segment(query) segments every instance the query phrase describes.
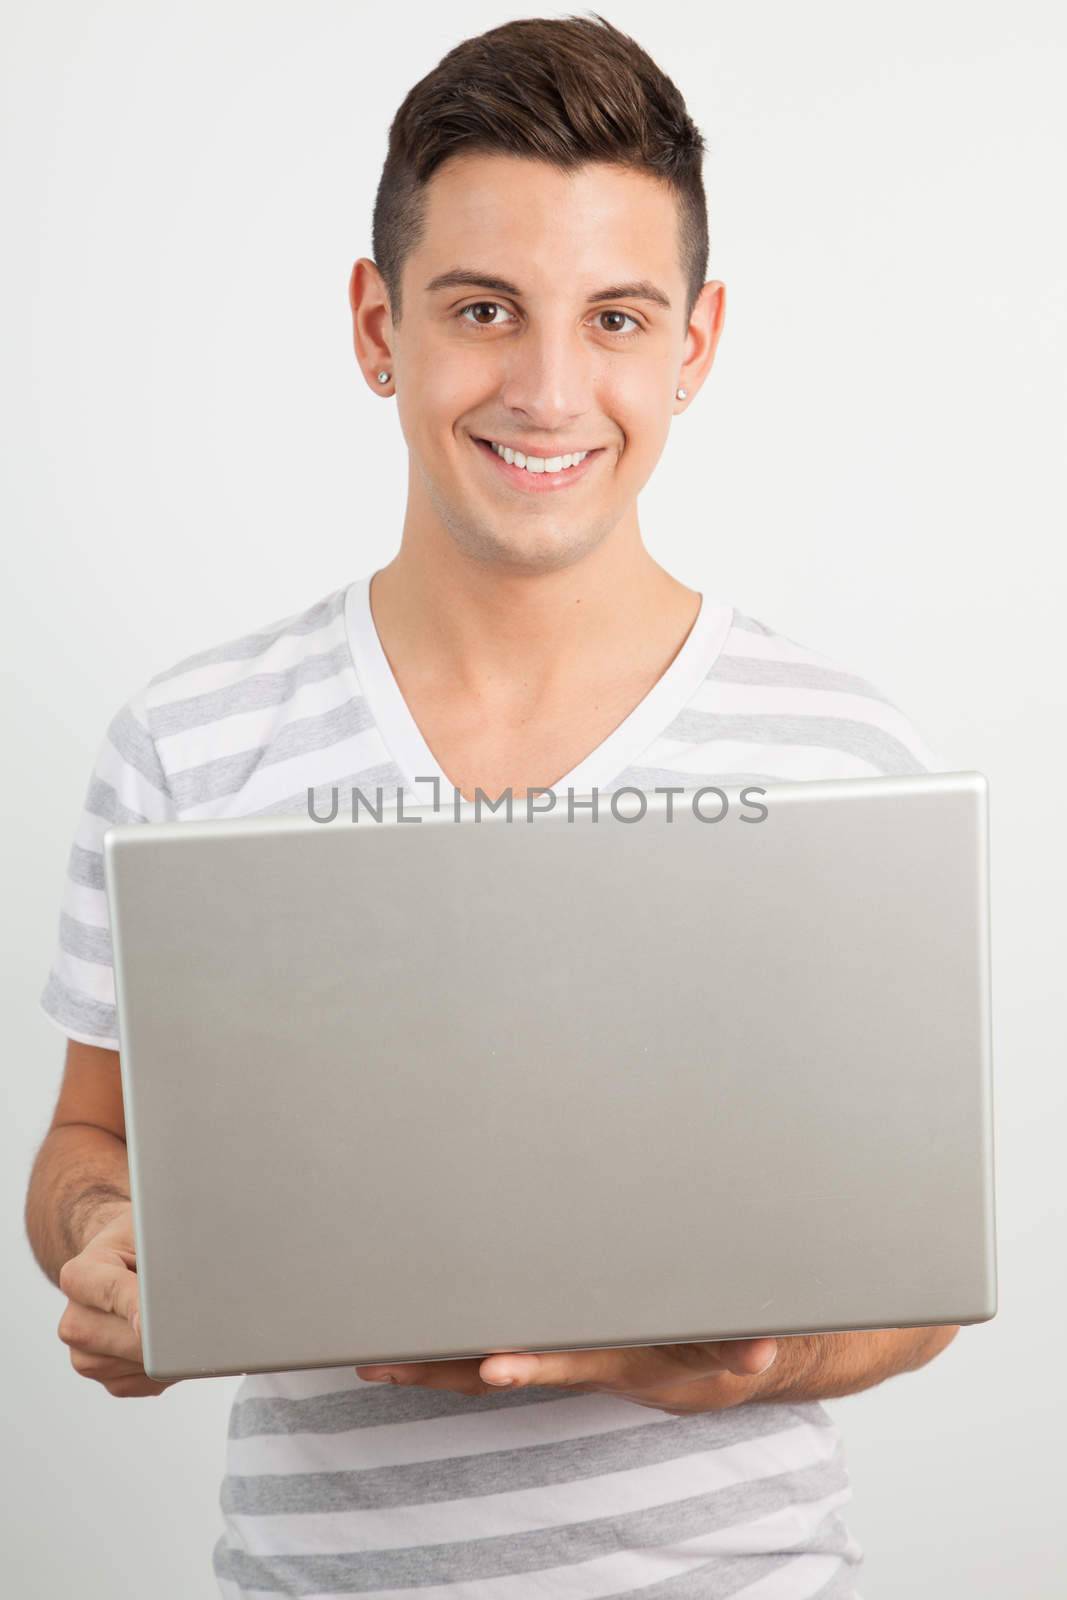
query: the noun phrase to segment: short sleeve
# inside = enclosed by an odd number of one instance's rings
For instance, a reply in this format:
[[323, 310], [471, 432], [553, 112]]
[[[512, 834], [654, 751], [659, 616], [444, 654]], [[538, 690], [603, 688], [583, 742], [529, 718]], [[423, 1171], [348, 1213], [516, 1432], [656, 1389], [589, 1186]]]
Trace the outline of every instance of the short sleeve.
[[919, 763], [922, 771], [928, 773], [944, 772], [952, 770], [951, 766], [929, 745], [922, 732], [909, 719], [906, 726], [906, 732], [903, 736], [908, 747]]
[[917, 774], [952, 772], [955, 766], [945, 760], [928, 740], [923, 726], [908, 716], [896, 702], [877, 685], [866, 679], [856, 677], [851, 679], [850, 692], [862, 696], [877, 705], [877, 715], [871, 719], [872, 740], [868, 749], [864, 751], [865, 758], [881, 770], [883, 776], [909, 776]]
[[872, 704], [870, 741], [863, 753], [865, 758], [885, 776], [910, 776], [918, 774], [951, 772], [955, 769], [928, 740], [922, 723], [910, 717], [883, 687], [864, 678], [853, 677], [849, 686], [850, 692], [864, 697]]
[[[787, 709], [795, 714], [799, 743], [806, 743], [804, 720], [810, 719], [816, 733], [811, 746], [858, 758], [870, 772], [889, 777], [951, 772], [957, 769], [927, 739], [922, 723], [909, 717], [884, 686], [865, 677], [852, 666], [735, 611], [740, 624], [744, 665], [755, 670], [751, 681], [785, 691], [794, 704]], [[751, 643], [751, 634], [757, 630], [766, 637], [755, 650]]]
[[114, 824], [176, 820], [176, 813], [149, 724], [144, 691], [137, 692], [112, 718], [94, 763], [77, 828], [70, 848], [51, 968], [39, 1001], [45, 1013], [72, 1040], [118, 1050], [111, 938], [104, 877], [103, 835]]

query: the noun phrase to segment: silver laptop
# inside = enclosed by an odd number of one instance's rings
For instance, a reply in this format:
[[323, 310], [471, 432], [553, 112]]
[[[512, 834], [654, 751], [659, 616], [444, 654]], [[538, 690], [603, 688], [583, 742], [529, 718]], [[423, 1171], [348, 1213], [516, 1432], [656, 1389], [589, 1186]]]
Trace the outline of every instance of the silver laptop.
[[554, 811], [407, 808], [341, 790], [337, 815], [113, 826], [105, 838], [146, 1371], [157, 1379], [545, 1350], [982, 1321], [996, 1314], [986, 779], [975, 771], [901, 778], [829, 780], [667, 795], [598, 795], [597, 813], [559, 801]]

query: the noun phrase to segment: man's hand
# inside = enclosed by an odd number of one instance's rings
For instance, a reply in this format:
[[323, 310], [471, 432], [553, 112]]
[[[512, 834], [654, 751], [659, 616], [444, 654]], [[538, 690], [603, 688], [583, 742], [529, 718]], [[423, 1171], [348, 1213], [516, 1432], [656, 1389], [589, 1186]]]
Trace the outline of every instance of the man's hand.
[[450, 1390], [469, 1395], [485, 1395], [506, 1386], [563, 1386], [575, 1392], [601, 1392], [677, 1415], [727, 1408], [752, 1398], [760, 1375], [776, 1360], [777, 1342], [772, 1338], [544, 1353], [496, 1353], [481, 1358], [356, 1366], [355, 1373], [366, 1380]]
[[59, 1274], [59, 1288], [69, 1299], [58, 1326], [58, 1337], [70, 1347], [71, 1363], [79, 1374], [101, 1383], [116, 1397], [157, 1396], [178, 1379], [160, 1383], [148, 1377], [143, 1366], [139, 1320], [139, 1294], [136, 1266], [131, 1204], [127, 1202], [94, 1235], [79, 1254], [65, 1262]]

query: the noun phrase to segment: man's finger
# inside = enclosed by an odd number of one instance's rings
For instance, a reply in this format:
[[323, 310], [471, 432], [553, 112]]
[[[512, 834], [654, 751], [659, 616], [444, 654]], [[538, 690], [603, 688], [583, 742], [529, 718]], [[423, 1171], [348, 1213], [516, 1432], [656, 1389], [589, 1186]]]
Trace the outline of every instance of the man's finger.
[[65, 1263], [60, 1273], [59, 1286], [65, 1295], [81, 1304], [122, 1318], [132, 1325], [139, 1304], [137, 1276], [127, 1266], [117, 1251], [106, 1249], [95, 1252], [85, 1252]]
[[137, 1362], [140, 1356], [140, 1340], [128, 1322], [112, 1314], [71, 1302], [64, 1311], [57, 1329], [59, 1339], [67, 1345], [100, 1354]]
[[145, 1376], [143, 1367], [140, 1363], [86, 1352], [76, 1348], [71, 1351], [71, 1362], [77, 1374], [103, 1383], [117, 1377]]
[[162, 1395], [176, 1380], [168, 1382], [156, 1382], [142, 1372], [107, 1380], [103, 1384], [114, 1397], [156, 1397]]
[[[507, 1381], [535, 1385], [624, 1387], [630, 1359], [626, 1349], [597, 1349], [588, 1351], [549, 1352], [541, 1354], [522, 1353], [492, 1355], [480, 1363], [480, 1375], [489, 1384]], [[646, 1359], [651, 1353], [644, 1348], [641, 1353]], [[665, 1373], [669, 1367], [665, 1360], [663, 1367]]]
[[466, 1393], [482, 1393], [484, 1388], [478, 1374], [479, 1359], [459, 1359], [417, 1363], [380, 1363], [357, 1366], [354, 1371], [366, 1381], [392, 1382], [400, 1386], [415, 1386], [453, 1390]]
[[776, 1356], [776, 1341], [769, 1338], [712, 1342], [701, 1345], [669, 1345], [530, 1354], [501, 1354], [488, 1357], [481, 1365], [481, 1377], [488, 1383], [509, 1381], [532, 1385], [589, 1386], [593, 1388], [635, 1392], [723, 1371], [741, 1375], [754, 1375], [767, 1369]]
[[713, 1347], [717, 1352], [719, 1360], [728, 1371], [739, 1376], [754, 1376], [768, 1369], [777, 1357], [777, 1340], [766, 1337], [752, 1339], [724, 1341]]

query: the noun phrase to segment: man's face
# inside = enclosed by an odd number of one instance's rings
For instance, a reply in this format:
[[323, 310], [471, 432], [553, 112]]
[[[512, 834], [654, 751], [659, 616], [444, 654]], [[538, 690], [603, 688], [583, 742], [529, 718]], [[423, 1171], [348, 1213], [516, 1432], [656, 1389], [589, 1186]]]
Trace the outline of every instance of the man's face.
[[[567, 174], [538, 161], [499, 155], [464, 155], [445, 162], [427, 186], [425, 235], [403, 265], [401, 324], [389, 331], [400, 421], [411, 459], [408, 518], [435, 517], [465, 554], [516, 570], [549, 570], [575, 563], [628, 517], [636, 528], [636, 499], [662, 452], [677, 402], [675, 392], [682, 366], [703, 344], [686, 320], [686, 283], [679, 254], [677, 201], [663, 185], [645, 175], [597, 163]], [[500, 457], [486, 440], [557, 466], [555, 458], [588, 451], [580, 464], [538, 474]], [[709, 285], [693, 317], [707, 333], [720, 310], [718, 285]], [[474, 275], [465, 283], [433, 283], [456, 271]]]

